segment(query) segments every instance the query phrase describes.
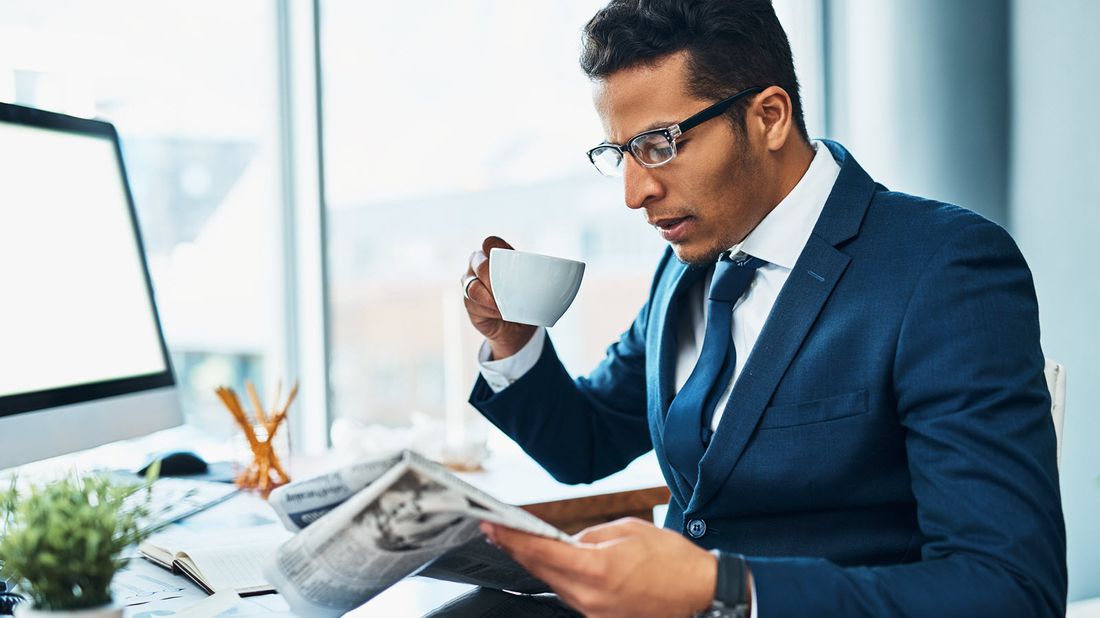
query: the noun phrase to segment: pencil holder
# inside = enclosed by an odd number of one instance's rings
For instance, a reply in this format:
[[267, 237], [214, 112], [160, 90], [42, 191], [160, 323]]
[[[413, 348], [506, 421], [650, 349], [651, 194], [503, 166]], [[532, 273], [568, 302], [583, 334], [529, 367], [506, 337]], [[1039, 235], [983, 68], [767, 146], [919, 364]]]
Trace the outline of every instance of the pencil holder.
[[251, 381], [246, 383], [246, 390], [254, 411], [250, 416], [234, 390], [227, 387], [218, 387], [216, 393], [241, 429], [248, 446], [248, 455], [242, 468], [236, 475], [235, 482], [241, 488], [258, 491], [265, 499], [274, 488], [291, 481], [286, 464], [289, 454], [289, 432], [284, 426], [289, 409], [295, 398], [298, 390], [297, 383], [291, 390], [285, 403], [278, 405], [281, 390], [278, 386], [270, 409], [265, 409]]

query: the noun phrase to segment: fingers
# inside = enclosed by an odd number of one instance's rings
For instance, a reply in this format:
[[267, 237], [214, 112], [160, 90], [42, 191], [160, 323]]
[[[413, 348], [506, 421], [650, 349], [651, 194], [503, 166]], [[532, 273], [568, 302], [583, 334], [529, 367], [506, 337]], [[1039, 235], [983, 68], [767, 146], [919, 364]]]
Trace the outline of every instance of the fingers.
[[[497, 309], [493, 306], [482, 304], [470, 297], [463, 299], [468, 314], [473, 318], [496, 319], [502, 319], [502, 317]], [[474, 292], [473, 288], [478, 285], [476, 282], [470, 285], [471, 292]]]
[[477, 278], [477, 282], [468, 282], [464, 276], [463, 285], [465, 294], [468, 299], [496, 310], [496, 303], [493, 295], [489, 263], [492, 248], [501, 248], [512, 249], [511, 245], [499, 237], [495, 236], [490, 236], [484, 239], [481, 250], [473, 252], [468, 261], [467, 276], [473, 276]]
[[591, 546], [575, 546], [559, 541], [517, 531], [501, 526], [483, 522], [481, 528], [489, 538], [533, 575], [548, 585], [568, 605], [588, 614], [586, 598], [591, 598], [592, 585], [599, 586], [601, 581], [593, 576], [599, 573], [604, 556], [599, 555]]
[[587, 529], [576, 535], [578, 543], [572, 544], [545, 538], [486, 523], [481, 526], [486, 535], [533, 575], [547, 584], [567, 603], [588, 616], [649, 616], [688, 615], [707, 605], [713, 596], [717, 566], [715, 557], [680, 535], [635, 518], [627, 518]]
[[473, 282], [477, 281], [477, 277], [471, 274], [467, 274], [462, 277], [462, 283], [463, 293], [464, 297], [469, 298], [469, 287]]
[[463, 275], [462, 282], [467, 308], [470, 309], [472, 303], [485, 309], [491, 312], [491, 317], [499, 317], [499, 313], [497, 305], [491, 289], [487, 283], [488, 277], [483, 279], [473, 274]]
[[487, 290], [491, 297], [492, 293], [488, 253], [481, 251], [475, 251], [470, 257], [468, 271], [478, 278], [478, 279]]
[[481, 529], [492, 541], [525, 566], [548, 567], [552, 569], [570, 570], [587, 557], [591, 550], [582, 546], [574, 546], [560, 541], [515, 530], [502, 526], [483, 522]]
[[471, 318], [492, 319], [501, 319], [500, 313], [493, 295], [489, 264], [489, 254], [493, 248], [503, 248], [512, 249], [511, 245], [497, 236], [490, 236], [484, 239], [481, 250], [472, 253], [468, 261], [467, 270], [461, 281], [466, 308]]
[[471, 268], [473, 272], [492, 294], [492, 288], [489, 265], [492, 248], [513, 249], [511, 245], [499, 237], [495, 236], [490, 236], [483, 240], [481, 251], [474, 253], [471, 257]]
[[598, 544], [619, 539], [626, 536], [633, 536], [646, 532], [648, 528], [656, 529], [654, 525], [637, 518], [623, 518], [614, 521], [596, 525], [581, 531], [574, 536], [577, 541], [589, 544]]
[[490, 255], [491, 249], [496, 248], [513, 249], [513, 247], [507, 242], [501, 238], [496, 236], [490, 236], [485, 238], [482, 244], [482, 252], [486, 255]]

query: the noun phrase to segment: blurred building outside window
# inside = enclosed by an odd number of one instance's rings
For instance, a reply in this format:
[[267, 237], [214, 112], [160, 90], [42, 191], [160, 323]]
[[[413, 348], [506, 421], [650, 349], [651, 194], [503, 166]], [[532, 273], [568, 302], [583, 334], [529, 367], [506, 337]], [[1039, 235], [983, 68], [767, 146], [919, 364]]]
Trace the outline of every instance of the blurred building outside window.
[[76, 115], [105, 119], [117, 125], [163, 324], [188, 422], [216, 435], [232, 432], [232, 423], [213, 395], [214, 386], [253, 380], [259, 387], [280, 364], [277, 343], [283, 336], [279, 241], [280, 231], [275, 35], [273, 3], [251, 0], [228, 3], [203, 0], [181, 4], [135, 0], [111, 0], [103, 2], [0, 0], [0, 100]]

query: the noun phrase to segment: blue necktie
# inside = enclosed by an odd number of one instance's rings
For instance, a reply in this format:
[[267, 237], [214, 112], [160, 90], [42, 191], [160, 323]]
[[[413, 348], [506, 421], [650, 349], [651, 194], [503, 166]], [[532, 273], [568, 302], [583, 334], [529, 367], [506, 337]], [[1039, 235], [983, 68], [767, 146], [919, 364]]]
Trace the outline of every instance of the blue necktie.
[[672, 401], [666, 419], [664, 438], [670, 463], [693, 485], [696, 481], [698, 464], [711, 437], [711, 421], [719, 399], [732, 378], [736, 360], [736, 352], [731, 338], [732, 310], [735, 303], [744, 293], [758, 268], [766, 263], [758, 258], [748, 257], [734, 261], [724, 256], [716, 265], [708, 295], [708, 314], [703, 345], [698, 361], [687, 381]]

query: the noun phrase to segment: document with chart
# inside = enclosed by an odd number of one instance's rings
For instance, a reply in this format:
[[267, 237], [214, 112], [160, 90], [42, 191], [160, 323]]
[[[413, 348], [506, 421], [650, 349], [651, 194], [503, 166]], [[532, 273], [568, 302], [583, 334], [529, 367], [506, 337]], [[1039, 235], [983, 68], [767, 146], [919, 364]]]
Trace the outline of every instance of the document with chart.
[[310, 615], [340, 615], [359, 606], [408, 575], [415, 574], [486, 587], [531, 593], [547, 591], [545, 584], [534, 577], [485, 539], [478, 527], [482, 519], [523, 531], [572, 543], [570, 536], [516, 506], [508, 505], [466, 483], [440, 465], [408, 450], [391, 457], [359, 463], [331, 473], [282, 487], [271, 494], [269, 501], [287, 529], [298, 533], [280, 547], [264, 569], [268, 579], [295, 610]]

